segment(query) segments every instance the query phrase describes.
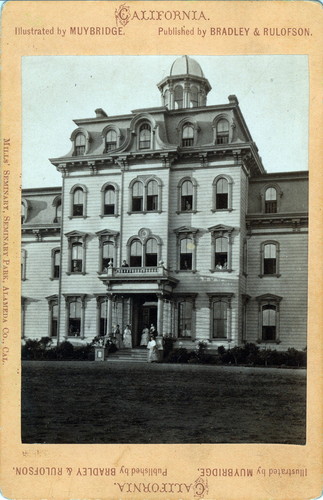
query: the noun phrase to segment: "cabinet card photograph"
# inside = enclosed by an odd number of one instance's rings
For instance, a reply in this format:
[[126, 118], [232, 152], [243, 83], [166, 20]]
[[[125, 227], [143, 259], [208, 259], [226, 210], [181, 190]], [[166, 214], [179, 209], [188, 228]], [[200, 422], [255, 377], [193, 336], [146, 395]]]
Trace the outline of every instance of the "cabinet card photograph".
[[314, 498], [320, 494], [321, 455], [318, 445], [321, 426], [319, 391], [321, 344], [321, 301], [320, 198], [318, 81], [323, 69], [318, 60], [319, 23], [315, 17], [317, 5], [232, 2], [49, 2], [9, 2], [3, 8], [4, 53], [2, 78], [5, 101], [3, 112], [2, 173], [2, 358], [3, 432], [1, 488], [6, 497], [41, 499], [97, 498], [104, 499], [291, 499]]

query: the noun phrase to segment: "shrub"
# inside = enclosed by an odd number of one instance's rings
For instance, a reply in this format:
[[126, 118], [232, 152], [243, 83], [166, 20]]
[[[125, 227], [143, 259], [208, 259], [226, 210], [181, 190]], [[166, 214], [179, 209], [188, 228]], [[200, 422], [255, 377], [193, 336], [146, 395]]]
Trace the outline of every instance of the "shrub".
[[172, 363], [187, 363], [190, 357], [188, 352], [187, 349], [183, 348], [177, 348], [170, 352], [168, 359], [169, 362]]
[[57, 346], [57, 358], [61, 360], [63, 360], [72, 359], [74, 350], [74, 346], [68, 341], [63, 341], [62, 343]]
[[167, 359], [170, 353], [173, 349], [173, 347], [175, 340], [171, 335], [172, 334], [167, 334], [167, 335], [163, 337], [163, 355], [164, 359]]

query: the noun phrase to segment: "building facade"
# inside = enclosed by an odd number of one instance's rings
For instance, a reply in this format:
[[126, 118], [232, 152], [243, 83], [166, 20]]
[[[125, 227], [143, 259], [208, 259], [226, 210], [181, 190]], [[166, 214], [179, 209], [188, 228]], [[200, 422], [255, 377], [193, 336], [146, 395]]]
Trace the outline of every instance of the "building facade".
[[138, 346], [144, 325], [155, 324], [159, 335], [173, 335], [177, 345], [193, 349], [197, 341], [207, 341], [210, 351], [221, 345], [228, 347], [249, 342], [281, 350], [291, 347], [306, 348], [307, 310], [307, 243], [308, 223], [307, 200], [308, 172], [266, 173], [257, 149], [240, 110], [236, 96], [230, 95], [225, 105], [207, 105], [207, 95], [211, 88], [199, 64], [187, 55], [175, 60], [168, 76], [158, 84], [162, 106], [135, 110], [130, 114], [110, 117], [101, 109], [96, 109], [94, 118], [75, 120], [76, 127], [71, 136], [72, 147], [67, 155], [49, 160], [62, 174], [62, 187], [24, 190], [22, 204], [22, 339], [50, 336], [58, 343], [66, 339], [76, 344], [90, 342], [96, 335], [111, 334], [118, 323], [123, 330], [128, 323], [131, 327], [133, 347]]

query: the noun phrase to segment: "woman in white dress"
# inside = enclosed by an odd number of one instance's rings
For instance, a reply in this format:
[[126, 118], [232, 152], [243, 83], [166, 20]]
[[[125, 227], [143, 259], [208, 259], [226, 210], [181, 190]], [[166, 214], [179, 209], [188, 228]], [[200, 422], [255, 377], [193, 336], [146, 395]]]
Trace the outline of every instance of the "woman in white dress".
[[148, 326], [145, 326], [142, 331], [141, 339], [140, 344], [140, 346], [146, 347], [148, 343], [149, 339], [149, 331], [147, 327]]
[[124, 331], [123, 342], [124, 347], [127, 348], [132, 348], [132, 334], [129, 325], [126, 325], [126, 327]]
[[151, 335], [147, 346], [148, 352], [148, 362], [154, 362], [158, 361], [158, 354], [157, 345], [153, 335]]

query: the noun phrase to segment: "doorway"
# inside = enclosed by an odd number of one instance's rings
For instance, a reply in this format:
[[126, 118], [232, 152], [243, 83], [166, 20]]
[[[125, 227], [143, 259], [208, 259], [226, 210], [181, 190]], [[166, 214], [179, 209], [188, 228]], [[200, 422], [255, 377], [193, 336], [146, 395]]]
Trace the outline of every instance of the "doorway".
[[146, 325], [149, 329], [151, 324], [155, 324], [154, 325], [157, 330], [157, 300], [154, 300], [155, 296], [142, 296], [137, 298], [134, 302], [133, 315], [133, 346], [136, 347], [140, 345], [141, 335], [143, 329]]

